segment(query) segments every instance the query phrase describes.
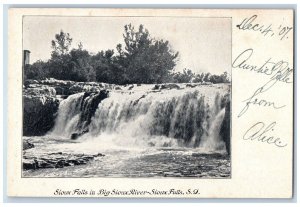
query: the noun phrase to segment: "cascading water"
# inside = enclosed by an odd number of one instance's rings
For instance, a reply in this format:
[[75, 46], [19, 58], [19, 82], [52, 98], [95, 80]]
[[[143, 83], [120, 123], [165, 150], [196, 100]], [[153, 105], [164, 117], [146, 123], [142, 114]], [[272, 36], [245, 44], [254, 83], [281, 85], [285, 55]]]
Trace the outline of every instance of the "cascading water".
[[70, 96], [64, 100], [60, 103], [58, 113], [53, 130], [49, 133], [50, 135], [61, 136], [67, 138], [74, 133], [79, 133], [87, 130], [91, 120], [92, 115], [94, 114], [97, 107], [101, 100], [107, 98], [107, 91], [102, 91], [98, 94], [90, 93], [78, 93]]
[[[124, 86], [117, 89], [102, 90], [98, 93], [92, 92], [74, 94], [61, 101], [53, 129], [44, 137], [27, 137], [30, 143], [34, 144], [34, 148], [24, 151], [23, 159], [24, 166], [23, 176], [28, 177], [107, 177], [174, 177], [223, 178], [230, 177], [231, 170], [230, 165], [230, 86], [225, 84], [206, 85], [178, 84], [168, 85], [158, 85]], [[29, 170], [32, 164], [44, 170]]]
[[221, 87], [211, 86], [201, 86], [194, 88], [187, 88], [171, 90], [132, 90], [110, 91], [109, 94], [99, 99], [99, 95], [82, 93], [71, 95], [60, 103], [58, 114], [54, 128], [51, 132], [52, 135], [57, 135], [69, 138], [72, 133], [81, 133], [84, 129], [86, 132], [80, 139], [85, 140], [94, 138], [110, 144], [107, 146], [140, 147], [183, 147], [198, 148], [206, 152], [226, 151], [224, 142], [221, 137], [221, 127], [225, 114], [225, 107], [228, 96], [228, 90]]
[[50, 134], [53, 135], [64, 137], [69, 137], [72, 132], [76, 130], [77, 124], [79, 120], [81, 103], [84, 93], [79, 93], [70, 96], [66, 99], [62, 101], [61, 102], [59, 106], [58, 115], [56, 119], [54, 127]]
[[225, 149], [225, 145], [224, 141], [222, 141], [220, 134], [221, 126], [224, 119], [225, 113], [225, 108], [222, 108], [213, 119], [211, 122], [211, 125], [208, 130], [208, 133], [202, 136], [202, 141], [201, 139], [200, 148], [201, 148], [205, 151], [212, 151], [219, 150], [223, 150]]

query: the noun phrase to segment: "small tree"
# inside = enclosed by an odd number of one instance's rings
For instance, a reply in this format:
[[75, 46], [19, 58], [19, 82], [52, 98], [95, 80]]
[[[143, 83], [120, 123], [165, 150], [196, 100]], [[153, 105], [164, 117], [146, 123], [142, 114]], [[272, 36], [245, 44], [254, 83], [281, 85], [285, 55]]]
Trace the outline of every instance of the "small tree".
[[194, 83], [202, 83], [204, 78], [204, 75], [206, 74], [202, 73], [201, 74], [197, 74], [193, 80]]
[[206, 73], [203, 79], [204, 82], [210, 82], [211, 73], [210, 75], [210, 73]]
[[55, 40], [52, 40], [51, 42], [51, 46], [53, 50], [52, 53], [52, 55], [56, 55], [56, 56], [60, 55], [64, 55], [64, 54], [68, 53], [70, 47], [72, 42], [72, 38], [71, 38], [69, 33], [66, 33], [61, 30], [60, 33], [56, 34], [55, 36]]
[[230, 77], [229, 77], [227, 72], [224, 72], [221, 76], [222, 82], [225, 83], [229, 83], [230, 81]]
[[193, 78], [194, 80], [195, 75], [190, 69], [186, 69], [186, 67], [181, 74], [181, 72], [174, 73], [173, 76], [174, 81], [178, 83], [188, 83], [192, 82]]

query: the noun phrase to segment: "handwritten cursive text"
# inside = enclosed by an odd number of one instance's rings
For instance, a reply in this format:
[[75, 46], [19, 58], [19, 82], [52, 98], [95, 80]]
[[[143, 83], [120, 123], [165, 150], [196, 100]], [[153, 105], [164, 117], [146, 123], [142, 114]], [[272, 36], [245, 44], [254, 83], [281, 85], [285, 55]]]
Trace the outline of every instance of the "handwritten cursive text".
[[256, 141], [268, 144], [272, 144], [277, 147], [284, 147], [288, 145], [280, 140], [282, 139], [278, 137], [277, 138], [272, 135], [269, 134], [272, 132], [273, 132], [276, 125], [276, 122], [273, 122], [267, 126], [262, 122], [257, 122], [248, 129], [243, 136], [244, 141], [245, 140]]

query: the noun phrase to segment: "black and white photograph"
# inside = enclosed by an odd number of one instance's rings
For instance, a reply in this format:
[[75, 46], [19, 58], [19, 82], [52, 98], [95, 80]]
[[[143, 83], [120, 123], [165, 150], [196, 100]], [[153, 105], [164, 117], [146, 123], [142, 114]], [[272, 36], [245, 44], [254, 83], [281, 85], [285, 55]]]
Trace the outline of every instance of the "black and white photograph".
[[143, 16], [56, 16], [24, 15], [22, 21], [22, 58], [23, 82], [22, 95], [23, 99], [22, 158], [20, 169], [23, 178], [86, 178], [90, 177], [184, 179], [231, 179], [231, 97], [232, 19], [227, 17]]

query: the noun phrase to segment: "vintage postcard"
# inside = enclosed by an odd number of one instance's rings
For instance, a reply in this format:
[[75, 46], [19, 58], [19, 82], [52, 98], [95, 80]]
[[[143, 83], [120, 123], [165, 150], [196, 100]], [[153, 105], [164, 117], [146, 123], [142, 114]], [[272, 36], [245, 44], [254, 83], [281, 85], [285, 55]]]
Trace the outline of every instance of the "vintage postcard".
[[293, 129], [294, 11], [290, 9], [267, 10], [239, 9], [229, 10], [213, 9], [9, 9], [8, 127], [8, 153], [7, 180], [8, 196], [43, 197], [85, 197], [194, 198], [293, 198]]

